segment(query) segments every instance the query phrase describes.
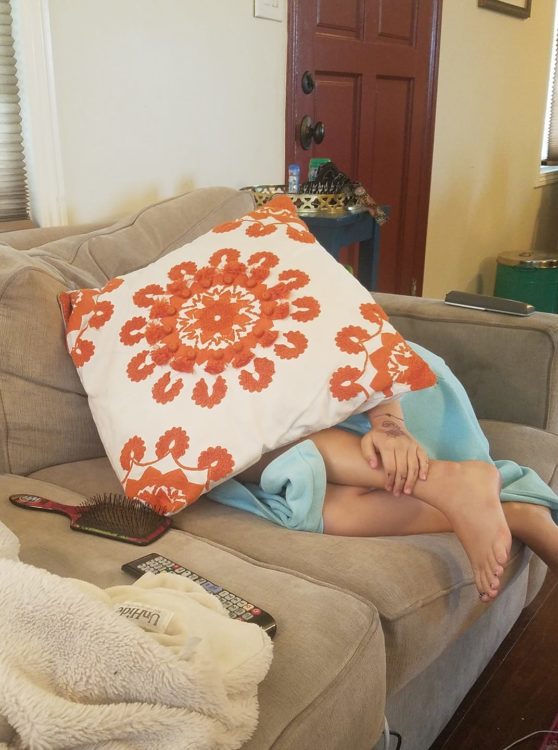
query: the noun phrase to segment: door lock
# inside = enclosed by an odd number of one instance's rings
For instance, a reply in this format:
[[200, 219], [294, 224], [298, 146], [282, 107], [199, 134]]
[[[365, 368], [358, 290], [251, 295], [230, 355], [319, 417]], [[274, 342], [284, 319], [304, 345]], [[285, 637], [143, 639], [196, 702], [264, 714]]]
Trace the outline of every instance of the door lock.
[[315, 81], [313, 76], [311, 72], [307, 70], [303, 74], [301, 81], [301, 87], [304, 94], [309, 94], [313, 92], [315, 87]]
[[311, 146], [313, 140], [315, 144], [320, 144], [323, 140], [325, 136], [325, 126], [323, 122], [319, 121], [313, 123], [312, 118], [308, 115], [303, 117], [300, 126], [300, 143], [303, 149], [308, 150]]

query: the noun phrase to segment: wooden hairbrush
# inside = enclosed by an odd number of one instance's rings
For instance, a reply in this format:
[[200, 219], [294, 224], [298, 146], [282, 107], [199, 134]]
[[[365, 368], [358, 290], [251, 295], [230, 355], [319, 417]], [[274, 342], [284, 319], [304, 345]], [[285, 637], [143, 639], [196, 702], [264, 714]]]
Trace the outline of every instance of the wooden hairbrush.
[[110, 493], [94, 496], [75, 506], [62, 504], [33, 494], [16, 494], [8, 497], [12, 503], [23, 508], [55, 512], [68, 516], [71, 521], [70, 525], [71, 529], [114, 539], [136, 545], [147, 545], [159, 538], [172, 524], [171, 518], [163, 515], [150, 506], [138, 499]]

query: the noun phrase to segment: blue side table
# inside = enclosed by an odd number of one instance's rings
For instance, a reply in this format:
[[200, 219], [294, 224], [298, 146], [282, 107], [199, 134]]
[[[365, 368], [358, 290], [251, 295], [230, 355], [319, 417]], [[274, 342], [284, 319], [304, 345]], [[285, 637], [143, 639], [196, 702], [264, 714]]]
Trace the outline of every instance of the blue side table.
[[379, 249], [380, 227], [370, 213], [366, 210], [360, 211], [348, 211], [332, 214], [301, 215], [302, 219], [323, 247], [338, 261], [341, 248], [359, 241], [358, 272], [358, 279], [368, 290], [372, 291], [376, 289], [379, 260]]

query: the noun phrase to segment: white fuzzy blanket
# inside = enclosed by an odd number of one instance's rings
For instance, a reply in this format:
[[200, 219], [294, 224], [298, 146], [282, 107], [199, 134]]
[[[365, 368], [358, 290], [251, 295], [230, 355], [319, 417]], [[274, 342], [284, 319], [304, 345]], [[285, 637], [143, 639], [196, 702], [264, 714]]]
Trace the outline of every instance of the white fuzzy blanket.
[[54, 575], [18, 561], [18, 540], [0, 523], [0, 749], [59, 750], [235, 750], [253, 734], [258, 720], [257, 686], [269, 669], [272, 656], [271, 641], [258, 626], [229, 619], [219, 601], [194, 583], [173, 574], [145, 575], [133, 584], [103, 590], [86, 583]]

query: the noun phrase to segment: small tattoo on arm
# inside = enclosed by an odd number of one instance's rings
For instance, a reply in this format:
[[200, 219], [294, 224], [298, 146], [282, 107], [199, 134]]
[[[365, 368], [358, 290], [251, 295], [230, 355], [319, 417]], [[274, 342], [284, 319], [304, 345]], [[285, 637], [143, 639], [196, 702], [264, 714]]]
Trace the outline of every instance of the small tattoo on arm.
[[394, 422], [388, 419], [384, 419], [380, 424], [381, 429], [382, 428], [385, 433], [391, 437], [397, 437], [401, 436], [405, 434], [401, 427]]

